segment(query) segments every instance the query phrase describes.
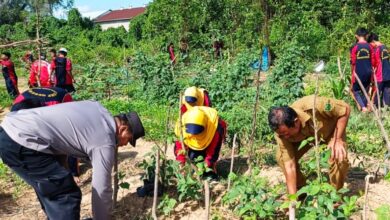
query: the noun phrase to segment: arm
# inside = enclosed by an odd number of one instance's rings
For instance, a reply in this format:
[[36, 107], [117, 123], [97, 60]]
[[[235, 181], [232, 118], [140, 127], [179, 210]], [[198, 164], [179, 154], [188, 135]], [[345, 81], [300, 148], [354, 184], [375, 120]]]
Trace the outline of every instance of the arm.
[[335, 129], [334, 128], [333, 138], [329, 141], [328, 146], [331, 150], [331, 158], [332, 160], [336, 159], [340, 162], [345, 159], [346, 155], [345, 144], [345, 132], [348, 121], [350, 114], [350, 110], [351, 112], [350, 106], [346, 103], [341, 101], [335, 102], [337, 101], [332, 101], [331, 104], [334, 105], [333, 109], [331, 110], [329, 114], [333, 117], [337, 117], [337, 121]]
[[294, 159], [286, 162], [284, 162], [285, 171], [284, 175], [285, 175], [288, 194], [295, 194], [297, 191], [297, 177], [296, 164], [295, 159]]
[[67, 59], [67, 65], [66, 70], [69, 75], [71, 78], [74, 83], [75, 81], [75, 80], [72, 74], [72, 65], [71, 60]]
[[183, 149], [181, 144], [180, 141], [175, 141], [174, 153], [176, 157], [176, 160], [180, 162], [180, 164], [184, 165], [186, 161], [186, 157], [184, 153], [183, 155]]
[[112, 197], [111, 177], [111, 173], [114, 161], [115, 153], [115, 146], [107, 146], [103, 147], [95, 148], [92, 152], [90, 158], [92, 162], [93, 171], [92, 182], [92, 204], [93, 220], [104, 220], [111, 219]]
[[49, 74], [49, 79], [51, 83], [54, 83], [53, 79], [53, 75], [55, 72], [56, 65], [55, 64], [55, 60], [52, 60], [51, 65], [50, 63]]

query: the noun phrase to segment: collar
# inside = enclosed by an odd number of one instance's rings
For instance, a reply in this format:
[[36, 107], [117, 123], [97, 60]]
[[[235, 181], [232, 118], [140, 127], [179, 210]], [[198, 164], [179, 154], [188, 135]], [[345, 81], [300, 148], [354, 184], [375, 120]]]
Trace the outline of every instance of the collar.
[[302, 126], [302, 128], [305, 128], [307, 124], [307, 123], [311, 118], [311, 116], [305, 112], [300, 109], [293, 108], [294, 110], [297, 114]]

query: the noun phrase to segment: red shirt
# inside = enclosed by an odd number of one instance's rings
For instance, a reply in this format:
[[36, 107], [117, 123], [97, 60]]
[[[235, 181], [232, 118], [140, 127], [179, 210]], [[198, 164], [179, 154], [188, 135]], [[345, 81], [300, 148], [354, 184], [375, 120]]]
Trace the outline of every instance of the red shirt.
[[[43, 87], [50, 87], [50, 79], [49, 73], [50, 65], [47, 61], [41, 60], [41, 69], [39, 81], [40, 81], [40, 86]], [[32, 64], [32, 65], [30, 69], [30, 77], [29, 81], [30, 85], [34, 85], [38, 82], [36, 82], [36, 78], [38, 74], [39, 70], [39, 59]]]
[[8, 76], [11, 80], [16, 88], [17, 86], [17, 82], [16, 78], [17, 79], [14, 66], [13, 62], [10, 60], [3, 60], [1, 61], [0, 62], [0, 63], [2, 66], [7, 68], [7, 72]]

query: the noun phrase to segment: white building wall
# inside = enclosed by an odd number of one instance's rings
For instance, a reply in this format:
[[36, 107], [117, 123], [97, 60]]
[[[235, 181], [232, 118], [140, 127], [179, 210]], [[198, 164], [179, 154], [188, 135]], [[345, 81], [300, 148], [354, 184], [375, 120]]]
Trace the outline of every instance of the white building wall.
[[124, 20], [120, 21], [115, 21], [103, 22], [99, 23], [102, 29], [103, 30], [107, 30], [109, 28], [117, 28], [121, 26], [123, 26], [126, 30], [127, 32], [129, 28], [129, 26], [130, 20]]

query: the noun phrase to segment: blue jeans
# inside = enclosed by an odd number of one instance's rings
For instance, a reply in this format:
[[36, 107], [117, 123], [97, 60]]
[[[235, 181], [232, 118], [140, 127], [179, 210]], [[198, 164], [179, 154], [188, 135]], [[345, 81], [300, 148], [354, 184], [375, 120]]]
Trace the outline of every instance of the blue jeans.
[[0, 157], [3, 161], [3, 163], [10, 167], [13, 171], [34, 188], [42, 207], [46, 214], [49, 220], [53, 219], [58, 220], [76, 220], [80, 219], [80, 213], [81, 191], [73, 179], [72, 174], [59, 163], [54, 155], [43, 153], [23, 147], [11, 139], [4, 130], [0, 126]]

